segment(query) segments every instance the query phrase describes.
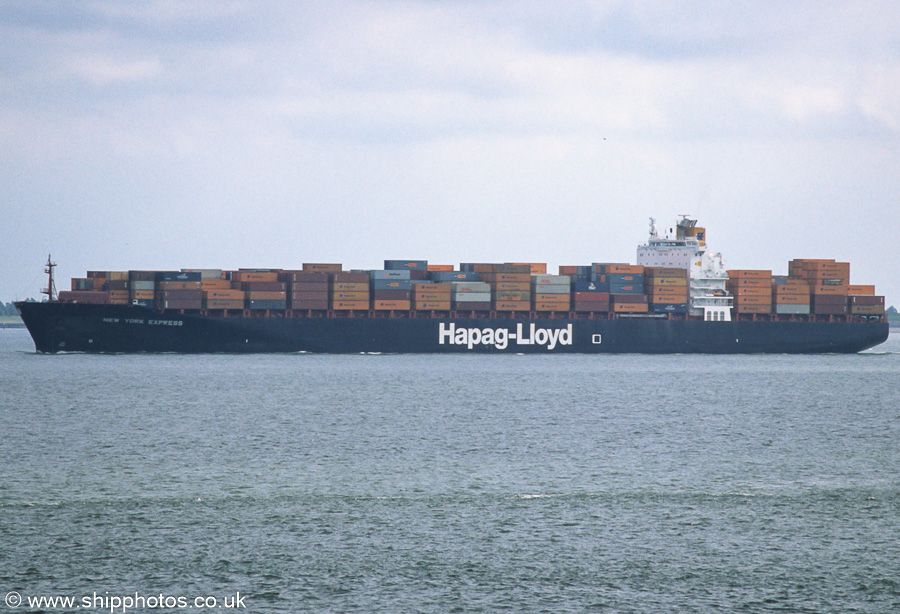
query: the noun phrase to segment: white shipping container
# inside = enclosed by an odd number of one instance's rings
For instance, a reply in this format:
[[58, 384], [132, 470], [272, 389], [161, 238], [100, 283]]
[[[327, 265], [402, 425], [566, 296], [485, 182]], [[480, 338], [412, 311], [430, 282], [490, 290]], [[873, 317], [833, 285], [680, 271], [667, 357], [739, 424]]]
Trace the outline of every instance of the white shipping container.
[[458, 293], [453, 293], [453, 300], [456, 302], [482, 302], [491, 303], [491, 292], [460, 292]]

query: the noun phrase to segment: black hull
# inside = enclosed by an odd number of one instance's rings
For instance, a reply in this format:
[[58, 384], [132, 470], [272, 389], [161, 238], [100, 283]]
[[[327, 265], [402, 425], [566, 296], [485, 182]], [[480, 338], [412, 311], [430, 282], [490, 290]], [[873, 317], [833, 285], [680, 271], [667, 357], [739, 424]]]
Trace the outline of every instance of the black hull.
[[610, 320], [565, 319], [457, 318], [391, 318], [227, 317], [190, 314], [159, 313], [145, 308], [128, 306], [30, 302], [16, 304], [39, 352], [138, 353], [261, 353], [284, 352], [343, 353], [645, 353], [649, 354], [682, 353], [733, 354], [746, 353], [855, 353], [885, 342], [890, 330], [886, 322], [780, 322], [758, 321], [712, 322], [642, 318], [625, 318]]

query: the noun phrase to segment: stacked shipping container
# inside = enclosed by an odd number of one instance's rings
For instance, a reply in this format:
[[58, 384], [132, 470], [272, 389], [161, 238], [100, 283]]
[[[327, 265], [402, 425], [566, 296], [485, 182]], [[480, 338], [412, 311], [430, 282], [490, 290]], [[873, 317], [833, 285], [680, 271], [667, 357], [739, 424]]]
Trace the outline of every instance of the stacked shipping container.
[[842, 263], [827, 259], [796, 259], [789, 262], [789, 278], [805, 280], [810, 288], [812, 313], [819, 315], [843, 315], [848, 314], [849, 263]]
[[781, 315], [807, 315], [811, 313], [810, 302], [810, 290], [806, 280], [788, 277], [784, 279], [773, 279], [772, 288], [772, 304], [774, 313]]
[[648, 298], [644, 292], [644, 267], [639, 265], [633, 265], [617, 263], [594, 263], [592, 267], [591, 280], [599, 285], [601, 290], [609, 292], [611, 310], [616, 313], [646, 313], [650, 310]]
[[336, 311], [353, 311], [369, 309], [371, 296], [370, 291], [371, 286], [369, 275], [364, 272], [331, 272], [329, 276], [329, 308]]
[[[595, 263], [590, 266], [561, 266], [559, 275], [547, 275], [545, 263], [463, 263], [458, 271], [447, 265], [429, 265], [423, 260], [385, 260], [385, 269], [344, 272], [341, 264], [303, 263], [303, 270], [245, 269], [224, 272], [218, 269], [183, 269], [179, 271], [88, 271], [85, 278], [72, 278], [72, 290], [60, 292], [60, 300], [87, 303], [133, 304], [160, 309], [193, 310], [339, 311], [374, 311], [483, 312], [497, 311], [592, 314], [623, 313], [686, 314], [689, 306], [689, 274], [685, 268], [649, 267], [615, 263]], [[826, 260], [799, 259], [789, 262], [790, 275], [773, 277], [770, 270], [730, 270], [726, 287], [734, 298], [734, 315], [765, 315], [884, 316], [884, 297], [876, 296], [874, 285], [849, 285], [849, 264]]]
[[479, 263], [472, 265], [472, 270], [479, 274], [480, 278], [490, 286], [492, 309], [499, 311], [531, 311], [531, 266], [527, 264], [499, 264]]
[[668, 267], [644, 267], [644, 282], [649, 304], [649, 310], [654, 313], [669, 313], [686, 314], [688, 309], [689, 291], [689, 281], [687, 269]]
[[767, 314], [772, 313], [772, 270], [728, 270], [728, 280], [725, 288], [734, 296], [734, 313], [739, 314]]
[[531, 278], [532, 310], [536, 311], [559, 312], [568, 312], [571, 308], [571, 299], [572, 285], [570, 275], [557, 275], [533, 274]]

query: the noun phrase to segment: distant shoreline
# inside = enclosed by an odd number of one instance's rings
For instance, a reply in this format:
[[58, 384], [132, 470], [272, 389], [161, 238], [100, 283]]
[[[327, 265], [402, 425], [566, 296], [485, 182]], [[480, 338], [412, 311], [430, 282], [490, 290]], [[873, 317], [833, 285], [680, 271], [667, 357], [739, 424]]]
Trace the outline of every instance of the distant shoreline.
[[0, 316], [0, 328], [23, 328], [25, 327], [24, 323], [20, 317], [16, 316]]

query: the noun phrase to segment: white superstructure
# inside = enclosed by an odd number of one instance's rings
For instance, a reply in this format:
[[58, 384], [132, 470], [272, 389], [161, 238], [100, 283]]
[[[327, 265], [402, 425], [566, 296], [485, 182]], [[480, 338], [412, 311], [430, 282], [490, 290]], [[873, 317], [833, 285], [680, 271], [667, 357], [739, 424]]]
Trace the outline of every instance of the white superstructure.
[[637, 264], [642, 266], [683, 268], [689, 270], [689, 313], [710, 321], [730, 321], [733, 298], [726, 290], [727, 273], [723, 257], [719, 252], [708, 252], [705, 239], [705, 229], [696, 226], [697, 221], [684, 216], [676, 225], [674, 238], [669, 232], [662, 238], [657, 232], [655, 220], [650, 217], [650, 234], [648, 243], [637, 248]]

